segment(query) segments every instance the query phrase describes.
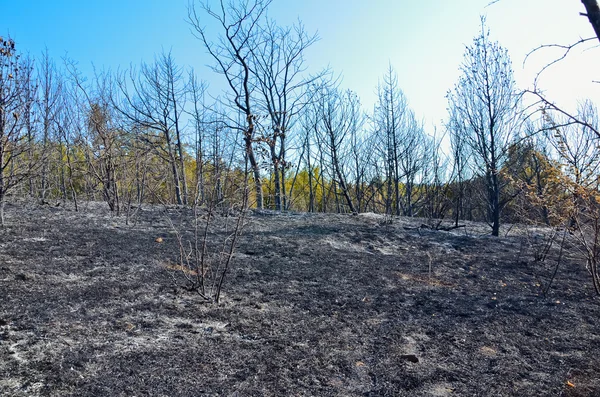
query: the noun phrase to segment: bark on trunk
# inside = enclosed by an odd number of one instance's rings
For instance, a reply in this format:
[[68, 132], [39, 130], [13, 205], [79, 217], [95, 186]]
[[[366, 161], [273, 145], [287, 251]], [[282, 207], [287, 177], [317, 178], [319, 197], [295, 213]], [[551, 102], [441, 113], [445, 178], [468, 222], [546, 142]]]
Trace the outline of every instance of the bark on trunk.
[[[249, 121], [249, 128], [245, 137], [245, 145], [246, 153], [252, 169], [254, 177], [256, 198], [256, 206], [259, 210], [263, 209], [264, 203], [262, 188], [262, 185], [260, 177], [260, 171], [259, 166], [254, 155], [252, 144], [252, 138], [254, 130], [253, 124]], [[248, 116], [249, 120], [252, 116]]]
[[498, 176], [493, 171], [489, 177], [489, 182], [490, 186], [488, 187], [489, 195], [490, 215], [492, 226], [492, 235], [498, 238], [500, 227], [500, 194]]
[[586, 15], [596, 34], [596, 35], [600, 41], [600, 8], [598, 4], [597, 0], [581, 0], [586, 9], [587, 14]]

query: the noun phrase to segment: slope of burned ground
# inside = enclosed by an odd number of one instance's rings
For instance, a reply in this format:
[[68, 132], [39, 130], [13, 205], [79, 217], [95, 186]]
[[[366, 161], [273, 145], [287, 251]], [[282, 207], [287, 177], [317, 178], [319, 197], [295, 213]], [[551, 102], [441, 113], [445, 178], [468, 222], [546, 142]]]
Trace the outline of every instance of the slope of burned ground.
[[[152, 395], [157, 396], [270, 396], [291, 395], [322, 396], [567, 395], [600, 395], [599, 366], [600, 349], [599, 308], [584, 271], [570, 249], [548, 297], [541, 296], [553, 268], [554, 251], [545, 265], [533, 261], [526, 241], [519, 237], [489, 238], [483, 225], [470, 224], [454, 234], [419, 228], [420, 220], [400, 218], [387, 225], [382, 218], [368, 214], [356, 216], [258, 213], [251, 217], [239, 244], [221, 305], [210, 305], [173, 283], [182, 275], [165, 267], [177, 260], [178, 244], [170, 222], [190, 239], [192, 212], [184, 210], [151, 208], [138, 214], [134, 224], [125, 225], [125, 219], [109, 217], [102, 206], [90, 203], [85, 211], [18, 206], [7, 206], [9, 226], [0, 231], [0, 395], [18, 396]], [[212, 243], [222, 240], [224, 218], [216, 217]]]

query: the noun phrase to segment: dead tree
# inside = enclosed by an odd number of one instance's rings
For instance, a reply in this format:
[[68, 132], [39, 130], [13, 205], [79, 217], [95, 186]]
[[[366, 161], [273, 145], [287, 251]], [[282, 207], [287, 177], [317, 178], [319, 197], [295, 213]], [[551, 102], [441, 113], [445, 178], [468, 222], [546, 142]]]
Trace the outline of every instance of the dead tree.
[[451, 189], [451, 185], [448, 181], [449, 174], [447, 175], [449, 160], [447, 156], [441, 148], [444, 137], [435, 135], [432, 137], [426, 137], [423, 155], [423, 163], [422, 180], [421, 185], [424, 191], [423, 197], [424, 205], [422, 206], [427, 218], [433, 221], [435, 219], [439, 226], [451, 209], [452, 205], [450, 198]]
[[578, 105], [577, 117], [586, 125], [570, 124], [561, 121], [559, 117], [554, 118], [545, 113], [546, 123], [550, 128], [544, 128], [548, 140], [558, 154], [561, 163], [565, 166], [564, 170], [574, 183], [585, 188], [596, 188], [599, 181], [597, 177], [600, 170], [600, 148], [594, 130], [598, 129], [599, 123], [598, 110], [591, 101], [587, 100]]
[[89, 103], [88, 126], [89, 142], [91, 146], [86, 153], [87, 155], [89, 171], [102, 185], [102, 191], [103, 197], [112, 212], [119, 214], [120, 210], [119, 199], [119, 191], [117, 183], [117, 165], [119, 129], [112, 125], [112, 118], [109, 107], [105, 101]]
[[124, 73], [117, 78], [118, 96], [113, 96], [112, 104], [122, 116], [126, 118], [132, 126], [142, 133], [137, 138], [142, 140], [153, 149], [154, 153], [167, 163], [170, 169], [177, 204], [188, 205], [188, 190], [184, 162], [182, 113], [185, 106], [187, 88], [182, 79], [182, 71], [176, 64], [170, 53], [162, 53], [153, 64], [142, 64], [139, 76], [134, 69], [129, 71], [128, 78]]
[[348, 153], [348, 147], [352, 129], [357, 127], [357, 121], [361, 116], [360, 103], [356, 94], [350, 91], [342, 92], [339, 88], [331, 87], [325, 87], [320, 95], [320, 99], [317, 103], [317, 111], [319, 123], [319, 132], [322, 136], [321, 141], [326, 150], [329, 162], [336, 202], [340, 211], [337, 193], [337, 185], [341, 189], [341, 193], [350, 212], [355, 214], [356, 210], [347, 181], [347, 174], [344, 162]]
[[4, 226], [4, 209], [6, 196], [9, 191], [31, 175], [36, 171], [34, 159], [26, 159], [32, 145], [31, 136], [27, 134], [24, 123], [29, 117], [26, 113], [35, 99], [32, 95], [31, 84], [32, 78], [32, 68], [30, 63], [24, 62], [16, 51], [14, 42], [11, 38], [5, 39], [0, 36], [0, 225]]
[[401, 181], [404, 186], [403, 193], [399, 198], [404, 217], [405, 215], [411, 217], [415, 215], [415, 205], [419, 199], [416, 194], [417, 190], [418, 180], [425, 168], [425, 161], [427, 141], [422, 123], [417, 121], [413, 111], [408, 109], [404, 118], [400, 135], [398, 142], [399, 146], [397, 150], [401, 154], [398, 160], [401, 177]]
[[538, 72], [534, 81], [534, 87], [524, 92], [533, 96], [535, 101], [528, 109], [533, 109], [532, 113], [537, 113], [540, 109], [546, 112], [552, 112], [560, 117], [562, 125], [568, 125], [577, 124], [592, 131], [600, 139], [600, 130], [591, 125], [574, 113], [551, 100], [538, 88], [538, 82], [545, 71], [567, 58], [574, 49], [579, 47], [583, 44], [600, 39], [600, 9], [597, 0], [581, 0], [587, 12], [579, 14], [586, 17], [594, 30], [595, 34], [593, 37], [581, 38], [569, 44], [544, 44], [537, 47], [527, 54], [525, 61], [536, 52], [550, 48], [562, 50], [562, 54], [547, 64]]
[[204, 95], [206, 88], [206, 82], [198, 80], [192, 69], [189, 74], [189, 91], [192, 108], [189, 114], [192, 119], [194, 135], [196, 170], [196, 190], [194, 204], [197, 205], [204, 203], [205, 195], [204, 164], [205, 160], [206, 132], [208, 125], [207, 121], [206, 108], [204, 101]]
[[388, 69], [377, 89], [378, 99], [374, 111], [374, 127], [379, 138], [379, 145], [384, 164], [386, 191], [385, 203], [386, 209], [386, 214], [399, 216], [401, 212], [400, 183], [401, 174], [400, 167], [400, 160], [406, 154], [401, 152], [400, 144], [404, 118], [408, 108], [407, 99], [398, 84], [397, 75], [390, 64]]
[[73, 63], [67, 63], [66, 65], [74, 91], [73, 99], [76, 99], [76, 105], [81, 118], [76, 125], [83, 130], [79, 134], [81, 149], [85, 157], [85, 173], [88, 178], [88, 198], [94, 197], [98, 186], [101, 186], [102, 197], [109, 207], [110, 211], [119, 214], [120, 210], [120, 203], [117, 170], [122, 147], [121, 142], [123, 131], [117, 123], [117, 116], [114, 109], [111, 105], [113, 95], [114, 83], [109, 73], [97, 73], [91, 85], [86, 83]]
[[507, 203], [502, 191], [505, 183], [500, 174], [501, 168], [506, 158], [507, 150], [517, 126], [520, 98], [515, 85], [510, 59], [506, 50], [497, 43], [490, 40], [489, 33], [482, 18], [482, 26], [480, 34], [476, 36], [472, 45], [467, 47], [461, 68], [462, 74], [454, 89], [448, 93], [449, 107], [459, 123], [466, 126], [466, 142], [473, 154], [473, 158], [485, 181], [488, 220], [492, 228], [492, 235], [498, 236], [502, 209]]
[[351, 180], [354, 189], [354, 198], [356, 205], [356, 212], [361, 213], [366, 209], [367, 201], [366, 180], [368, 176], [369, 167], [375, 154], [370, 148], [372, 141], [372, 137], [366, 133], [364, 126], [366, 116], [361, 113], [358, 117], [354, 118], [355, 125], [351, 128], [350, 133], [349, 141], [350, 146], [349, 151], [349, 157]]
[[449, 133], [452, 164], [451, 181], [453, 189], [453, 213], [455, 226], [459, 226], [459, 221], [466, 218], [464, 205], [465, 195], [465, 184], [469, 175], [470, 154], [469, 147], [466, 143], [466, 137], [465, 126], [454, 109], [450, 108], [450, 112], [448, 121], [446, 127]]
[[[49, 188], [49, 172], [51, 155], [50, 151], [53, 138], [57, 135], [55, 130], [56, 124], [55, 120], [59, 110], [58, 106], [61, 98], [62, 82], [51, 59], [47, 50], [43, 54], [37, 73], [37, 79], [39, 83], [38, 90], [40, 94], [37, 109], [41, 119], [41, 145], [38, 156], [40, 157], [41, 163], [39, 190], [39, 196], [42, 201], [46, 199]], [[62, 153], [58, 157], [59, 163], [62, 159]]]
[[[244, 136], [244, 144], [245, 154], [250, 164], [253, 173], [257, 208], [263, 209], [263, 195], [260, 168], [259, 162], [255, 154], [254, 147], [256, 140], [258, 116], [251, 81], [252, 76], [251, 65], [251, 45], [255, 44], [259, 21], [265, 13], [271, 0], [245, 0], [238, 4], [229, 3], [220, 0], [218, 6], [214, 8], [207, 3], [200, 3], [201, 15], [194, 2], [188, 8], [188, 20], [207, 51], [215, 62], [214, 71], [224, 76], [229, 88], [225, 98], [226, 103], [243, 114], [243, 124], [239, 126]], [[203, 15], [208, 15], [218, 23], [221, 30], [221, 34], [217, 42], [211, 41], [202, 21]]]
[[66, 168], [66, 174], [62, 182], [63, 186], [61, 188], [64, 200], [71, 199], [74, 205], [76, 211], [78, 211], [78, 202], [77, 198], [78, 192], [75, 186], [78, 170], [78, 165], [76, 159], [76, 142], [82, 142], [78, 135], [83, 128], [78, 128], [78, 123], [79, 115], [77, 109], [77, 94], [76, 90], [64, 88], [60, 98], [59, 111], [54, 119], [55, 127], [57, 134], [57, 142], [59, 147], [64, 147], [64, 156], [65, 160], [61, 167], [62, 169]]
[[250, 65], [254, 80], [260, 94], [257, 99], [257, 105], [261, 112], [269, 117], [269, 125], [266, 135], [260, 139], [268, 145], [274, 181], [274, 202], [276, 210], [287, 209], [286, 176], [288, 165], [286, 158], [290, 128], [294, 122], [296, 117], [310, 99], [312, 91], [304, 89], [324, 74], [324, 71], [315, 76], [306, 77], [302, 75], [306, 68], [304, 53], [317, 39], [316, 35], [309, 35], [300, 23], [292, 27], [283, 28], [279, 26], [272, 20], [267, 20], [260, 28], [255, 44], [250, 47], [252, 54]]

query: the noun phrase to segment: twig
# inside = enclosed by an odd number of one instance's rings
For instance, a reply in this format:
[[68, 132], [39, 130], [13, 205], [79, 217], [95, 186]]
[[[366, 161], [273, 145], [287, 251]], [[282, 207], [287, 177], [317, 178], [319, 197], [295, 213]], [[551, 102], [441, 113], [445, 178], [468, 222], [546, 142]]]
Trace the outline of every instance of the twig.
[[552, 44], [544, 44], [537, 47], [527, 53], [523, 62], [523, 67], [531, 55], [540, 50], [546, 48], [557, 48], [565, 50], [562, 55], [544, 66], [536, 75], [534, 82], [534, 86], [537, 86], [537, 83], [542, 73], [550, 67], [566, 58], [573, 48], [579, 45], [592, 40], [596, 40], [596, 36], [588, 38], [581, 38], [576, 42], [572, 44], [568, 45]]
[[566, 227], [565, 226], [564, 230], [560, 248], [559, 254], [555, 268], [551, 278], [548, 284], [543, 293], [544, 297], [546, 296], [550, 289], [555, 278], [562, 259], [564, 249], [564, 245], [568, 228]]
[[451, 231], [460, 228], [466, 228], [466, 224], [462, 224], [460, 225], [455, 225], [448, 227], [441, 227], [436, 228], [436, 230], [445, 231]]
[[600, 138], [600, 131], [594, 126], [587, 122], [582, 120], [559, 107], [545, 98], [539, 91], [535, 90], [526, 90], [523, 92], [532, 94], [538, 97], [540, 103], [553, 110], [567, 117], [568, 121], [561, 124], [553, 123], [549, 130], [553, 130], [559, 128], [571, 125], [580, 125], [591, 130], [596, 136]]

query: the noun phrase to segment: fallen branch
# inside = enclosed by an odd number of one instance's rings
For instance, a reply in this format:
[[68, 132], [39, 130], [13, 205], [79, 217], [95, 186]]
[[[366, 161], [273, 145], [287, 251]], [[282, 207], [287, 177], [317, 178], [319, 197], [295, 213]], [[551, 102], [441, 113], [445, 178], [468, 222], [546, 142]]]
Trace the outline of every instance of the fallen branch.
[[446, 231], [451, 231], [460, 228], [464, 228], [467, 226], [463, 224], [464, 225], [456, 225], [448, 227], [438, 227], [437, 230]]
[[434, 227], [426, 224], [421, 224], [421, 225], [417, 227], [413, 227], [405, 226], [404, 229], [407, 230], [414, 230], [429, 229], [438, 231], [451, 231], [455, 229], [462, 228], [466, 227], [466, 225], [456, 225], [445, 227], [439, 226], [439, 225]]

